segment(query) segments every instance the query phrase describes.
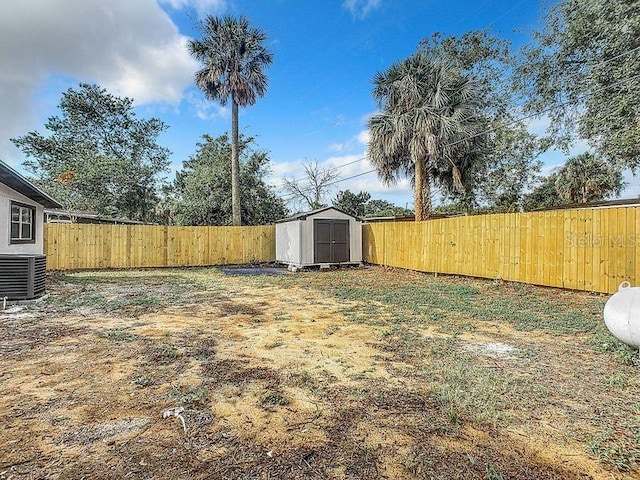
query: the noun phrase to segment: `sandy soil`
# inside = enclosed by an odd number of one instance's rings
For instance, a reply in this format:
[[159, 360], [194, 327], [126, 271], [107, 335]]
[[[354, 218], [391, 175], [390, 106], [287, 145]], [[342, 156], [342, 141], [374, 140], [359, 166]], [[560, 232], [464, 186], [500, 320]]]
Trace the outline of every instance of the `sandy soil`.
[[[215, 274], [215, 284], [160, 307], [138, 311], [94, 309], [90, 304], [62, 312], [46, 302], [14, 314], [0, 314], [0, 479], [19, 478], [531, 478], [640, 478], [634, 464], [626, 472], [601, 462], [586, 450], [585, 443], [600, 427], [589, 421], [594, 402], [606, 401], [606, 387], [591, 388], [596, 374], [613, 375], [617, 367], [611, 357], [595, 356], [572, 336], [562, 336], [550, 331], [523, 332], [501, 322], [472, 322], [474, 328], [455, 337], [455, 347], [478, 367], [497, 374], [494, 388], [546, 389], [540, 395], [546, 402], [497, 407], [500, 419], [481, 420], [449, 411], [434, 393], [440, 376], [455, 373], [456, 364], [440, 363], [434, 353], [420, 355], [408, 350], [386, 322], [354, 323], [347, 313], [364, 307], [359, 301], [338, 301], [321, 289], [298, 285], [263, 282]], [[435, 349], [450, 337], [431, 324], [412, 330], [427, 347]], [[50, 284], [52, 298], [67, 295], [70, 303], [88, 292], [65, 281]], [[117, 286], [115, 277], [92, 289], [108, 297]], [[162, 418], [165, 410], [182, 406], [186, 431], [177, 417]], [[150, 295], [158, 288], [153, 282], [140, 288]], [[624, 393], [621, 401], [635, 402], [633, 393]], [[464, 403], [465, 382], [458, 387]], [[498, 384], [506, 377], [511, 384], [505, 387]], [[570, 391], [560, 388], [563, 377]]]

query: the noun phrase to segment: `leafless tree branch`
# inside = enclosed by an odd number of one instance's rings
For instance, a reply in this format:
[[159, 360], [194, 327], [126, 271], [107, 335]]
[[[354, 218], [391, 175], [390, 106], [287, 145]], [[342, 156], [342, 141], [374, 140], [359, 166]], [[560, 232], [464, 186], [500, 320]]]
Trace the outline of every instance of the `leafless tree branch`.
[[304, 165], [305, 174], [303, 179], [291, 179], [283, 178], [284, 184], [284, 189], [291, 197], [292, 202], [305, 208], [312, 210], [326, 206], [325, 198], [330, 190], [332, 182], [338, 178], [340, 173], [335, 169], [321, 167], [317, 161], [308, 160]]

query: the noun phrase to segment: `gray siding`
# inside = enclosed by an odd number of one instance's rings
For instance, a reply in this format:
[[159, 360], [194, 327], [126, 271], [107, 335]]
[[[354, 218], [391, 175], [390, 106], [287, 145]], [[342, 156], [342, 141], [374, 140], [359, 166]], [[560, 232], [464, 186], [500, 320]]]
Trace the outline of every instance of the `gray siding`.
[[350, 257], [350, 262], [357, 263], [362, 262], [362, 226], [360, 221], [348, 215], [333, 209], [329, 209], [315, 214], [309, 215], [303, 220], [294, 220], [276, 224], [276, 261], [283, 263], [299, 266], [311, 265], [315, 264], [314, 257], [314, 219], [343, 219], [349, 221]]
[[301, 224], [304, 221], [296, 220], [276, 224], [276, 261], [288, 264], [301, 265]]

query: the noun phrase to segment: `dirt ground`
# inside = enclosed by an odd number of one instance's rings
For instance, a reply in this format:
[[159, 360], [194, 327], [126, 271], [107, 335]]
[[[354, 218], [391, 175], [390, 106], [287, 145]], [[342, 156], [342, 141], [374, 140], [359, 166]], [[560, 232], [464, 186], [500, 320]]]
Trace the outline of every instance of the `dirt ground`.
[[394, 479], [609, 479], [640, 478], [640, 404], [638, 370], [631, 362], [630, 352], [609, 336], [602, 326], [601, 311], [607, 297], [484, 280], [443, 277], [373, 267], [356, 269], [263, 276], [229, 276], [216, 269], [151, 270], [57, 274], [49, 280], [47, 300], [0, 313], [0, 478], [174, 478], [267, 479], [271, 478]]

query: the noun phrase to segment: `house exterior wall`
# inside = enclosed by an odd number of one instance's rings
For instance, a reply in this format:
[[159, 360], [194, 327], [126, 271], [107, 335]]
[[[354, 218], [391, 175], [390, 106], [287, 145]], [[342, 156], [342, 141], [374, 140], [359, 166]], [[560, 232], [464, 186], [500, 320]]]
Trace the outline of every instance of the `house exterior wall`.
[[[3, 184], [0, 182], [0, 254], [43, 254], [43, 221], [44, 215], [43, 210], [43, 206]], [[35, 216], [35, 243], [19, 244], [10, 244], [11, 201], [15, 201], [24, 204], [35, 207], [36, 211]]]
[[301, 228], [301, 237], [303, 248], [302, 247], [301, 265], [310, 265], [315, 263], [314, 256], [314, 219], [328, 219], [349, 220], [350, 262], [357, 263], [362, 261], [362, 233], [361, 222], [348, 215], [336, 210], [329, 209], [307, 217], [302, 223]]
[[276, 224], [276, 261], [282, 263], [299, 265], [301, 262], [301, 225], [302, 221], [298, 220], [291, 221]]

